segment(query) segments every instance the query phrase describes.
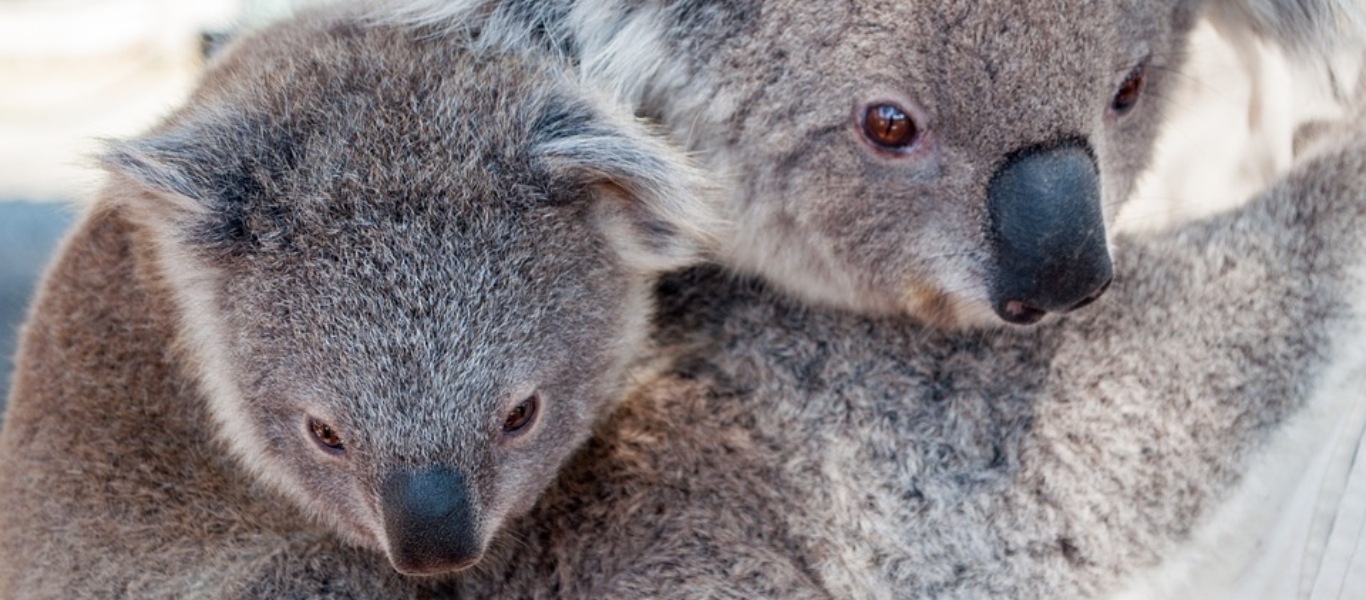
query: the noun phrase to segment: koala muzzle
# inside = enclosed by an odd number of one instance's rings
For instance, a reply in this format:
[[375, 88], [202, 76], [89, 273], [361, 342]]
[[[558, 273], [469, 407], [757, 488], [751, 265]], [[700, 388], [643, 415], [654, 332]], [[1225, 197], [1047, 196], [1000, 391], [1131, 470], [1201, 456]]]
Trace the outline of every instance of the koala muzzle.
[[1015, 324], [1033, 324], [1050, 312], [1067, 312], [1099, 299], [1113, 278], [1113, 269], [1107, 245], [1097, 168], [1088, 144], [1076, 140], [1027, 148], [1013, 154], [994, 173], [988, 189], [990, 240], [997, 261], [990, 285], [992, 307], [1003, 320]]
[[401, 471], [390, 474], [383, 483], [381, 501], [391, 561], [398, 572], [412, 575], [445, 573], [468, 567], [479, 560], [482, 550], [469, 489], [465, 478], [458, 472], [442, 467], [417, 472]]

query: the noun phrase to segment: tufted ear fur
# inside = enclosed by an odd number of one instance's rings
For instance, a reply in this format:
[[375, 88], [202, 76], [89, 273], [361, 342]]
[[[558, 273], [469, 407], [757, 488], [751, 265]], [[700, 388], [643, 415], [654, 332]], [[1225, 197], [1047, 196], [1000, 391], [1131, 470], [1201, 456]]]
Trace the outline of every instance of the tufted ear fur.
[[719, 186], [699, 170], [687, 154], [621, 108], [604, 101], [579, 118], [560, 115], [541, 128], [547, 137], [538, 145], [539, 157], [560, 176], [593, 189], [600, 222], [628, 264], [643, 271], [662, 272], [700, 262], [711, 253], [727, 222], [722, 213]]
[[109, 142], [99, 161], [112, 176], [134, 186], [117, 189], [114, 198], [134, 218], [160, 232], [164, 239], [192, 243], [204, 251], [233, 254], [253, 247], [282, 233], [280, 225], [250, 215], [269, 212], [260, 204], [273, 196], [281, 196], [282, 175], [294, 168], [300, 151], [284, 132], [256, 126], [246, 120], [197, 115], [135, 139]]
[[1226, 32], [1248, 32], [1284, 47], [1294, 54], [1302, 55], [1330, 54], [1337, 51], [1359, 49], [1366, 43], [1366, 4], [1359, 0], [1207, 0], [1209, 17], [1216, 27]]
[[207, 193], [208, 167], [213, 157], [207, 155], [205, 145], [196, 142], [196, 137], [192, 131], [169, 131], [134, 139], [109, 141], [99, 159], [101, 166], [116, 179], [135, 184], [137, 192], [118, 194], [119, 202], [139, 217], [156, 221], [159, 216], [176, 222], [188, 217], [205, 215], [208, 211]]

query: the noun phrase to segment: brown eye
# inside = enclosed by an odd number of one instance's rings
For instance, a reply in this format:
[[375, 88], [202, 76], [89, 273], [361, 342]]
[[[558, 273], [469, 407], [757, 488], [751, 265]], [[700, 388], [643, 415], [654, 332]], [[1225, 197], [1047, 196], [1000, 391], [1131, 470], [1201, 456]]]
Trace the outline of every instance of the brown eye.
[[525, 428], [532, 423], [538, 411], [539, 399], [539, 394], [532, 394], [513, 407], [506, 417], [503, 427], [503, 432], [508, 434], [515, 433]]
[[881, 103], [868, 106], [863, 116], [862, 130], [865, 137], [875, 145], [889, 149], [904, 149], [914, 144], [919, 136], [919, 131], [913, 119], [901, 107], [888, 103]]
[[1110, 107], [1110, 111], [1117, 116], [1121, 116], [1127, 113], [1137, 104], [1143, 91], [1146, 72], [1145, 66], [1140, 66], [1130, 72], [1112, 99]]
[[345, 453], [345, 447], [340, 437], [331, 426], [318, 420], [313, 418], [308, 418], [308, 426], [312, 435], [322, 449], [330, 453], [339, 455]]

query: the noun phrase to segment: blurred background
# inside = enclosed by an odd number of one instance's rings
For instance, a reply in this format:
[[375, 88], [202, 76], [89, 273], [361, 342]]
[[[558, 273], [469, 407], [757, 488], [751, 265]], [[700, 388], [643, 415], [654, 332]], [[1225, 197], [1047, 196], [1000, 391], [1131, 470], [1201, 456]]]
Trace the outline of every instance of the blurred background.
[[[36, 279], [61, 234], [101, 180], [90, 158], [103, 138], [133, 135], [153, 124], [184, 98], [200, 72], [205, 40], [264, 24], [320, 0], [0, 0], [0, 406], [8, 385], [16, 332]], [[1161, 141], [1154, 169], [1121, 217], [1121, 227], [1153, 228], [1236, 204], [1289, 166], [1294, 132], [1303, 121], [1332, 117], [1337, 107], [1325, 73], [1293, 73], [1281, 55], [1250, 40], [1227, 40], [1205, 25], [1198, 30], [1192, 47], [1193, 61], [1181, 72], [1182, 87], [1173, 99], [1173, 121]]]

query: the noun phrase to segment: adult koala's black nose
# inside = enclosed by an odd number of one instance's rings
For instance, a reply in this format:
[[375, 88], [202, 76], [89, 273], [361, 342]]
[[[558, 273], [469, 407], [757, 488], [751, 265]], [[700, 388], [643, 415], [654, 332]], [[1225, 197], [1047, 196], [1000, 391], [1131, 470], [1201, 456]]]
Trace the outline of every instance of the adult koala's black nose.
[[437, 467], [421, 471], [398, 471], [387, 476], [382, 486], [382, 507], [391, 561], [397, 570], [406, 574], [433, 574], [453, 571], [472, 565], [480, 558], [482, 550], [469, 489], [465, 479], [460, 473], [443, 467]]
[[1026, 148], [1013, 154], [994, 172], [988, 191], [990, 238], [996, 261], [991, 288], [991, 299], [995, 312], [1008, 323], [1034, 324], [1049, 312], [1065, 312], [1091, 303], [1106, 290], [1114, 274], [1107, 246], [1097, 168], [1089, 146], [1081, 140]]

